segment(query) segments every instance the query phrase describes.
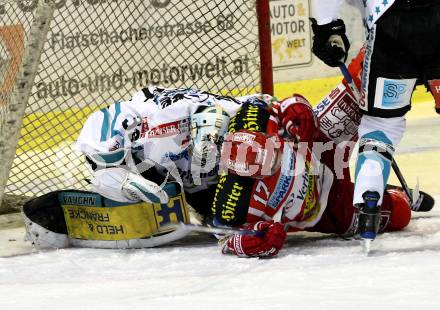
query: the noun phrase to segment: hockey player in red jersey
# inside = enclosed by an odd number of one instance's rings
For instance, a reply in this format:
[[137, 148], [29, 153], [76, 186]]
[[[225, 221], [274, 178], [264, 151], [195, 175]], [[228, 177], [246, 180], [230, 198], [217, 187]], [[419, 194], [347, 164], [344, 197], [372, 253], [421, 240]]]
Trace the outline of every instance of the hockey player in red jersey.
[[[318, 129], [310, 104], [301, 96], [295, 95], [280, 103], [278, 113], [281, 117], [280, 122], [291, 138], [303, 141], [300, 144], [278, 138], [276, 130], [271, 133], [270, 128], [275, 121], [269, 119], [266, 133], [256, 131], [230, 128], [230, 133], [224, 143], [222, 162], [229, 173], [220, 177], [213, 205], [214, 223], [218, 225], [239, 226], [262, 231], [263, 235], [248, 235], [236, 234], [229, 236], [222, 241], [222, 253], [233, 253], [241, 257], [263, 257], [276, 255], [283, 245], [287, 232], [310, 231], [339, 234], [343, 236], [354, 236], [357, 232], [359, 210], [352, 205], [353, 185], [350, 179], [348, 167], [343, 165], [344, 161], [338, 154], [344, 153]], [[409, 223], [411, 215], [410, 202], [402, 190], [390, 187], [385, 194], [381, 212], [381, 231], [390, 231], [401, 230]], [[265, 108], [259, 107], [258, 114], [269, 114]], [[283, 113], [290, 113], [288, 122], [283, 119]], [[293, 128], [289, 128], [289, 122], [297, 122]], [[249, 107], [244, 106], [238, 115]], [[259, 128], [265, 128], [260, 123]]]
[[[239, 233], [227, 236], [221, 241], [223, 253], [232, 253], [240, 257], [268, 257], [276, 255], [283, 246], [287, 232], [308, 231], [337, 234], [348, 237], [358, 236], [360, 210], [353, 205], [353, 184], [350, 178], [348, 163], [350, 153], [356, 139], [356, 127], [359, 123], [359, 118], [346, 107], [355, 102], [345, 86], [341, 86], [342, 94], [332, 96], [341, 100], [324, 104], [328, 107], [337, 104], [323, 114], [324, 108], [319, 105], [314, 110], [305, 98], [296, 94], [270, 107], [244, 105], [230, 122], [229, 131], [223, 146], [222, 163], [225, 174], [220, 177], [213, 204], [214, 224], [258, 230], [262, 234], [252, 235]], [[411, 204], [403, 190], [389, 185], [385, 193], [380, 215], [380, 232], [401, 230], [407, 226], [411, 217]], [[359, 76], [362, 51], [349, 68], [353, 76]], [[429, 211], [434, 201], [429, 201], [428, 206], [416, 211]], [[343, 116], [337, 114], [344, 109]], [[326, 124], [319, 124], [318, 119]]]

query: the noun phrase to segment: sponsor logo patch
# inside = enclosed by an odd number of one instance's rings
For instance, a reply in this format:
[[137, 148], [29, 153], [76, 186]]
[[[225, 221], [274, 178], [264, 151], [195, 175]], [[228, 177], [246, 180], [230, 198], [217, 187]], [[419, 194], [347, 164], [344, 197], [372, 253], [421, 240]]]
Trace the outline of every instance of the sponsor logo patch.
[[[189, 119], [183, 119], [181, 120], [175, 121], [159, 125], [146, 131], [142, 131], [141, 137], [155, 138], [166, 137], [180, 134], [189, 132]], [[145, 128], [148, 128], [148, 125], [145, 125]], [[144, 128], [144, 125], [141, 126]]]
[[377, 78], [376, 92], [374, 106], [375, 108], [392, 110], [395, 109], [402, 108], [410, 104], [412, 93], [416, 83], [416, 79], [401, 79], [397, 80], [393, 79]]
[[294, 152], [287, 148], [283, 154], [281, 173], [275, 188], [272, 194], [268, 203], [269, 207], [274, 209], [283, 202], [290, 193], [290, 190], [293, 185], [294, 181], [294, 177], [292, 173], [295, 168], [295, 163], [296, 157]]

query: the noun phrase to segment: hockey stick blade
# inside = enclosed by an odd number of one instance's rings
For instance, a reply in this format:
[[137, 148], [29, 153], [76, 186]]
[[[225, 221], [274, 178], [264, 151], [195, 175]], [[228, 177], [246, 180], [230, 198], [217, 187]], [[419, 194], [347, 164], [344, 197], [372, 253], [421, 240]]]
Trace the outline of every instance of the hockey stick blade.
[[417, 182], [415, 187], [412, 191], [411, 204], [411, 210], [415, 204], [416, 205], [420, 206], [421, 202], [423, 199], [423, 195], [420, 194], [419, 182], [419, 178], [417, 176]]
[[435, 201], [433, 197], [427, 193], [419, 190], [418, 187], [418, 181], [417, 184], [416, 188], [412, 191], [413, 193], [413, 202], [410, 207], [412, 211], [419, 212], [427, 212], [431, 211], [435, 204]]

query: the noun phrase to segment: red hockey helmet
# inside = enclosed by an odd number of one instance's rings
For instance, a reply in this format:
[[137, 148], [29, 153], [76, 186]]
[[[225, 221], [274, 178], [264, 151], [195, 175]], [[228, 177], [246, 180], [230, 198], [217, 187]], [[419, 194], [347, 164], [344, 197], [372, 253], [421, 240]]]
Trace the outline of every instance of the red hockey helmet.
[[260, 178], [272, 175], [280, 168], [283, 145], [283, 140], [275, 134], [270, 135], [266, 133], [248, 131], [243, 129], [233, 133], [227, 134], [223, 144], [221, 156], [221, 165], [223, 169], [227, 169], [230, 173], [256, 178]]

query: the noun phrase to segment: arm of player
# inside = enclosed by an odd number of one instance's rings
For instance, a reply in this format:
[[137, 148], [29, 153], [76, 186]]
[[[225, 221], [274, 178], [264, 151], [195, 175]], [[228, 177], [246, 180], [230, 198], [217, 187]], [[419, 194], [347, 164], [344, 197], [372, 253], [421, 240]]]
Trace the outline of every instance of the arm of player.
[[148, 115], [154, 112], [157, 108], [155, 104], [150, 103], [143, 90], [134, 94], [131, 101], [117, 102], [90, 115], [83, 127], [76, 143], [76, 148], [79, 152], [83, 153], [94, 162], [101, 166], [108, 167], [120, 165], [129, 153], [133, 142], [140, 138], [143, 128], [144, 116]]
[[116, 132], [115, 128], [116, 122], [113, 122], [114, 110], [114, 104], [108, 108], [102, 109], [90, 115], [83, 127], [75, 144], [75, 147], [77, 151], [82, 153], [94, 162], [102, 166], [116, 166], [122, 163], [127, 155], [128, 151], [124, 146], [125, 143], [124, 138], [121, 132]]
[[341, 6], [342, 6], [342, 0], [311, 0], [312, 8], [312, 15], [316, 20], [318, 25], [322, 25], [330, 23], [335, 20], [338, 19]]
[[436, 79], [434, 80], [429, 80], [428, 83], [428, 90], [430, 91], [434, 98], [435, 102], [435, 109], [438, 114], [440, 114], [440, 79]]
[[342, 0], [313, 0], [313, 11], [312, 28], [314, 35], [312, 49], [313, 53], [327, 65], [333, 67], [339, 66], [341, 62], [345, 62], [347, 58], [350, 45], [346, 33], [346, 29], [343, 20], [337, 18], [338, 16]]
[[275, 174], [280, 167], [284, 142], [277, 134], [269, 134], [258, 132], [253, 132], [241, 129], [234, 133], [226, 133], [222, 148], [220, 162], [223, 167], [227, 168], [229, 172], [242, 176], [257, 178], [261, 178]]
[[257, 235], [250, 235], [234, 234], [225, 238], [225, 239], [221, 241], [222, 247], [222, 253], [225, 254], [231, 253], [243, 258], [256, 257], [264, 258], [276, 256], [283, 246], [287, 235], [284, 229], [284, 225], [278, 222], [268, 221], [260, 221], [254, 224], [248, 224], [244, 226], [244, 228], [257, 230], [265, 233], [261, 236]]

